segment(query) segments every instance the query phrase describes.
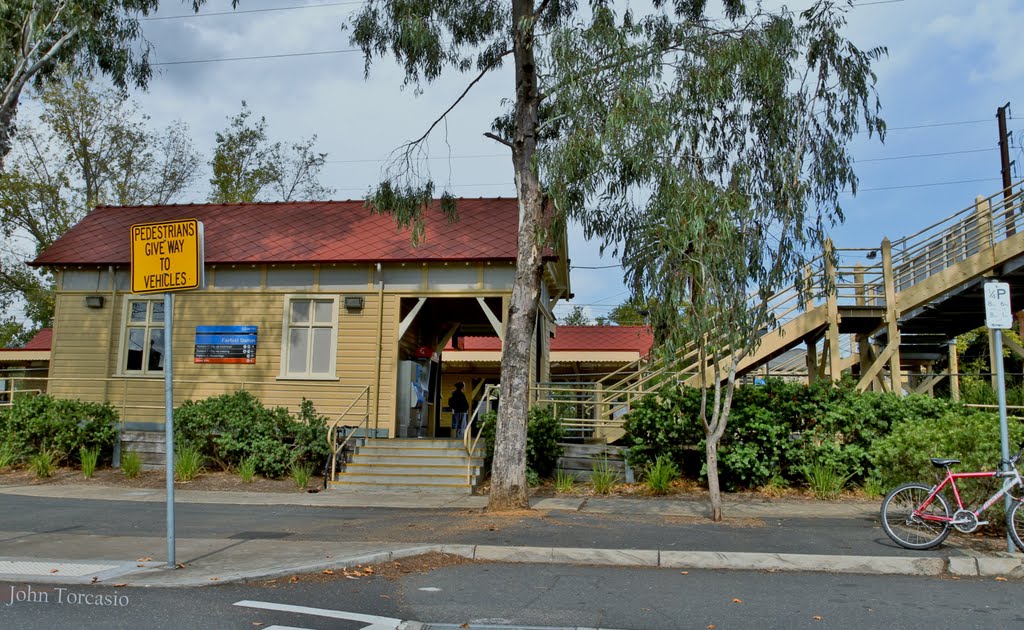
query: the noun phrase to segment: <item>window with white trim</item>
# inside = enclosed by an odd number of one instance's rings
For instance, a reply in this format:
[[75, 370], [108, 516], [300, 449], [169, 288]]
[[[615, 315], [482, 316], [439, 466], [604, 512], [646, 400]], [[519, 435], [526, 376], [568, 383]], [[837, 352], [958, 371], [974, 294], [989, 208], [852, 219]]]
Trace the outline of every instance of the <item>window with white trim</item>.
[[129, 299], [126, 304], [121, 365], [123, 374], [162, 374], [164, 365], [164, 303], [162, 299]]
[[281, 377], [314, 378], [335, 378], [337, 338], [338, 302], [336, 297], [289, 296], [285, 302], [285, 323], [282, 344]]

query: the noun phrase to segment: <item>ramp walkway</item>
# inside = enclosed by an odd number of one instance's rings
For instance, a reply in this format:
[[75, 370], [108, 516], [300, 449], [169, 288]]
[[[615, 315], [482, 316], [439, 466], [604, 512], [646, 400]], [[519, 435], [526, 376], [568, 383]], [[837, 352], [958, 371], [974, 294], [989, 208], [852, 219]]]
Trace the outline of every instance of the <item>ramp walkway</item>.
[[[822, 255], [810, 263], [801, 281], [775, 294], [767, 302], [774, 321], [769, 322], [756, 350], [737, 362], [737, 376], [756, 372], [784, 354], [798, 348], [805, 348], [803, 372], [809, 380], [821, 378], [839, 379], [844, 371], [856, 374], [859, 390], [929, 391], [943, 375], [917, 376], [948, 356], [954, 337], [984, 324], [983, 283], [997, 279], [1011, 284], [1012, 304], [1024, 305], [1024, 180], [1003, 191], [987, 197], [978, 196], [973, 204], [911, 235], [892, 241], [885, 237], [877, 248], [838, 248], [829, 240]], [[576, 405], [567, 427], [582, 437], [612, 440], [621, 434], [621, 422], [632, 401], [672, 379], [695, 386], [714, 380], [714, 366], [697, 360], [695, 348], [684, 349], [673, 362], [648, 356], [592, 383], [539, 384], [534, 393], [536, 402]], [[800, 368], [791, 357], [776, 374], [796, 373]], [[1023, 355], [1024, 348], [1012, 348]]]

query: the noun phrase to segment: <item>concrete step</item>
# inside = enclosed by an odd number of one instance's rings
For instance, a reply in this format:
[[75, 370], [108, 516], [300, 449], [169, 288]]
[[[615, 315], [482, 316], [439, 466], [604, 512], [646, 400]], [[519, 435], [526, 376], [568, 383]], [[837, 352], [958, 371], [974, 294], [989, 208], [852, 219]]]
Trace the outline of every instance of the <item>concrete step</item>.
[[[381, 474], [385, 475], [392, 474], [431, 476], [443, 475], [460, 475], [465, 476], [467, 469], [466, 463], [458, 464], [431, 465], [385, 464], [359, 461], [347, 464], [345, 472], [353, 474]], [[480, 466], [473, 466], [470, 470], [475, 475], [479, 475]]]
[[[357, 454], [369, 454], [395, 456], [433, 456], [466, 457], [466, 453], [464, 449], [460, 448], [453, 448], [427, 447], [423, 448], [415, 447], [407, 447], [387, 445], [379, 445], [371, 443], [358, 449]], [[477, 457], [483, 457], [483, 452], [479, 450], [475, 455]]]
[[442, 486], [463, 486], [470, 487], [464, 470], [461, 474], [406, 474], [394, 473], [390, 474], [346, 472], [338, 476], [336, 483], [357, 483], [377, 485]]
[[369, 491], [380, 490], [384, 491], [393, 490], [413, 490], [419, 492], [456, 492], [460, 494], [470, 494], [473, 488], [468, 484], [422, 485], [398, 483], [381, 484], [356, 481], [336, 481], [330, 483], [329, 487], [341, 489], [357, 489], [361, 491]]
[[[391, 455], [384, 455], [373, 453], [368, 453], [364, 451], [353, 457], [352, 461], [363, 463], [384, 464], [394, 464], [427, 466], [444, 465], [466, 465], [466, 456], [453, 457], [442, 455], [405, 456]], [[479, 467], [483, 465], [483, 457], [472, 458], [472, 464]]]

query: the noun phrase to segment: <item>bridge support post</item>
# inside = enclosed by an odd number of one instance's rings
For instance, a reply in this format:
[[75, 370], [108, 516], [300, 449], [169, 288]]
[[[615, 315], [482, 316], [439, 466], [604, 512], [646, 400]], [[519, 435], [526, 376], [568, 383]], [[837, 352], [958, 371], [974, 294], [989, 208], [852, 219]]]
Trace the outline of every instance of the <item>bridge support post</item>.
[[899, 312], [896, 306], [896, 296], [895, 281], [893, 267], [891, 241], [886, 237], [882, 242], [881, 246], [885, 292], [885, 301], [888, 342], [892, 350], [889, 357], [891, 390], [901, 396], [903, 395], [903, 380], [899, 350], [900, 334], [898, 324]]
[[818, 374], [818, 366], [816, 350], [816, 340], [809, 339], [805, 342], [806, 348], [805, 356], [807, 373], [807, 381], [808, 385], [812, 384], [817, 380]]
[[827, 301], [826, 305], [828, 325], [826, 336], [826, 344], [828, 355], [828, 373], [831, 381], [838, 382], [841, 377], [841, 361], [839, 343], [839, 331], [840, 315], [838, 311], [837, 290], [837, 275], [835, 265], [835, 250], [832, 241], [828, 239], [825, 245], [825, 264], [827, 284]]
[[958, 350], [956, 337], [948, 341], [948, 348], [949, 354], [948, 369], [950, 380], [950, 389], [952, 401], [960, 401], [960, 386], [958, 360]]

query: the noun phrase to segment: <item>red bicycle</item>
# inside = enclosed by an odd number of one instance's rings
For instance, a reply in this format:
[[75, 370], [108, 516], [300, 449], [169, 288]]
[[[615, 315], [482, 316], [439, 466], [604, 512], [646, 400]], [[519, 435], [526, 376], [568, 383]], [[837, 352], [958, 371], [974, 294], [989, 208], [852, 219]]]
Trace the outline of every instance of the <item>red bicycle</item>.
[[[1006, 495], [1010, 495], [1012, 505], [1006, 516], [1008, 531], [1015, 545], [1024, 552], [1024, 545], [1020, 536], [1024, 533], [1024, 511], [1021, 507], [1023, 498], [1014, 495], [1010, 490], [1024, 484], [1016, 464], [1024, 453], [1024, 447], [1014, 458], [1000, 463], [1008, 466], [1006, 471], [963, 472], [954, 474], [949, 467], [961, 462], [955, 459], [931, 458], [932, 464], [938, 468], [945, 468], [945, 477], [939, 484], [930, 486], [922, 483], [906, 483], [892, 490], [885, 498], [881, 507], [881, 522], [884, 531], [893, 541], [905, 548], [920, 550], [933, 548], [944, 541], [953, 528], [963, 533], [970, 533], [989, 522], [980, 520], [980, 515]], [[957, 483], [957, 479], [975, 479], [992, 478], [1003, 479], [1002, 487], [975, 510], [965, 509]], [[957, 510], [953, 511], [943, 492], [947, 487], [951, 489]]]

